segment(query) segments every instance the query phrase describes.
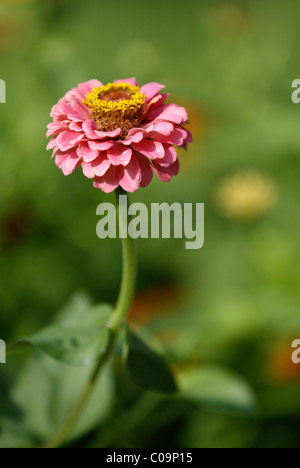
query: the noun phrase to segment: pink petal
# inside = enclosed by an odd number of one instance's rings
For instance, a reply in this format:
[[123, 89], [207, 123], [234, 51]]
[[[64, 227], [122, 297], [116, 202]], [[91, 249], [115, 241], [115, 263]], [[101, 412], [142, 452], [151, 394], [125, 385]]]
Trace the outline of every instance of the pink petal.
[[66, 151], [73, 148], [84, 138], [84, 135], [71, 132], [72, 131], [63, 131], [57, 136], [56, 141], [57, 146], [59, 147], [61, 151]]
[[63, 153], [60, 151], [57, 152], [55, 163], [59, 168], [61, 164], [68, 155], [68, 153]]
[[133, 86], [137, 86], [138, 84], [135, 78], [131, 78], [127, 79], [115, 80], [114, 83], [127, 83]]
[[101, 153], [98, 158], [93, 161], [89, 163], [82, 162], [82, 166], [83, 172], [85, 176], [91, 179], [97, 176], [98, 177], [102, 177], [107, 171], [111, 166], [111, 163], [106, 156], [105, 152]]
[[154, 137], [158, 140], [164, 143], [166, 143], [178, 146], [182, 146], [188, 138], [188, 132], [185, 128], [177, 126], [168, 136], [166, 136], [155, 134], [151, 137], [153, 138]]
[[131, 159], [130, 163], [123, 169], [123, 176], [120, 178], [119, 183], [122, 188], [126, 191], [131, 192], [135, 192], [139, 187], [139, 182], [141, 175], [140, 165], [139, 164], [137, 159], [136, 159], [134, 155]]
[[134, 153], [137, 159], [140, 166], [140, 185], [141, 187], [145, 187], [149, 185], [153, 177], [153, 168], [149, 160], [143, 155], [140, 153], [136, 152]]
[[[55, 113], [57, 115], [63, 115], [68, 116], [66, 115], [70, 114], [74, 113], [74, 110], [73, 103], [65, 100], [61, 100], [55, 107]], [[54, 110], [54, 108], [53, 107], [52, 111]], [[52, 114], [52, 112], [50, 113]]]
[[88, 138], [97, 139], [95, 133], [96, 130], [97, 132], [97, 127], [95, 121], [92, 119], [88, 119], [90, 120], [85, 121], [82, 126], [83, 130], [86, 134]]
[[181, 124], [187, 122], [188, 118], [187, 111], [182, 107], [178, 106], [174, 104], [169, 104], [160, 106], [147, 114], [147, 120], [153, 120], [158, 119], [173, 122], [177, 124]]
[[175, 128], [171, 135], [168, 137], [167, 138], [168, 142], [175, 145], [180, 146], [182, 146], [186, 140], [188, 135], [186, 129], [176, 127], [178, 128]]
[[133, 143], [132, 146], [134, 149], [151, 159], [163, 158], [165, 154], [164, 148], [162, 144], [162, 143], [155, 141], [144, 139], [144, 140], [138, 143]]
[[77, 168], [80, 163], [80, 160], [77, 155], [76, 152], [71, 152], [63, 153], [59, 152], [56, 156], [55, 162], [58, 167], [62, 170], [64, 175], [69, 175]]
[[115, 142], [111, 140], [109, 141], [100, 142], [94, 141], [88, 141], [88, 143], [89, 147], [93, 150], [97, 150], [104, 151], [114, 146]]
[[169, 182], [172, 178], [174, 176], [178, 174], [179, 170], [179, 163], [178, 158], [175, 163], [174, 163], [168, 167], [164, 167], [159, 165], [156, 161], [153, 161], [153, 166], [157, 176], [161, 181], [165, 182]]
[[126, 145], [131, 145], [132, 141], [133, 142], [137, 143], [144, 139], [143, 131], [142, 133], [141, 129], [134, 128], [129, 131], [127, 136], [125, 140], [119, 140], [120, 143]]
[[58, 147], [57, 147], [53, 150], [51, 158], [52, 160], [59, 151], [60, 151]]
[[93, 91], [91, 90], [97, 87], [102, 87], [103, 85], [101, 82], [95, 79], [92, 79], [92, 80], [82, 83], [78, 85], [78, 89], [80, 93], [82, 98], [85, 98], [87, 93]]
[[165, 149], [165, 157], [163, 158], [158, 161], [159, 165], [164, 167], [168, 167], [176, 162], [177, 158], [177, 153], [175, 149], [172, 145], [164, 145]]
[[49, 150], [53, 149], [56, 145], [56, 138], [52, 138], [52, 140], [50, 140], [48, 144], [46, 149]]
[[60, 101], [59, 103], [53, 106], [51, 110], [50, 115], [54, 120], [55, 121], [65, 120], [67, 117], [67, 113], [63, 112], [62, 109]]
[[102, 132], [97, 130], [97, 127], [95, 121], [91, 119], [86, 121], [83, 124], [83, 129], [86, 134], [87, 138], [95, 140], [100, 139], [109, 138], [113, 138], [117, 136], [121, 133], [121, 129], [119, 128], [111, 132]]
[[193, 137], [190, 131], [186, 129], [185, 130], [187, 134], [187, 137], [185, 142], [188, 143], [193, 143]]
[[69, 125], [69, 129], [72, 131], [78, 132], [82, 132], [82, 123], [80, 122], [76, 122], [72, 121]]
[[123, 169], [124, 168], [120, 167], [111, 166], [103, 177], [95, 177], [94, 184], [93, 184], [95, 188], [100, 189], [105, 193], [109, 193], [115, 190], [119, 185], [119, 181], [123, 176]]
[[83, 161], [87, 163], [92, 161], [96, 159], [99, 156], [100, 150], [91, 150], [87, 143], [81, 143], [77, 149], [77, 154]]
[[93, 164], [95, 165], [95, 176], [100, 177], [102, 177], [107, 171], [111, 166], [111, 163], [106, 156], [101, 160], [101, 155], [99, 158], [92, 163]]
[[63, 130], [67, 130], [68, 128], [68, 123], [67, 121], [64, 121], [60, 122], [52, 122], [47, 126], [48, 130], [46, 134], [46, 136], [47, 138], [53, 135], [58, 133]]
[[175, 176], [178, 175], [180, 168], [180, 164], [178, 158], [170, 167], [173, 172], [174, 177]]
[[148, 111], [146, 111], [150, 113], [153, 110], [159, 106], [163, 104], [170, 95], [169, 93], [164, 93], [166, 94], [160, 94], [154, 97], [148, 104]]
[[171, 134], [174, 130], [174, 126], [172, 123], [168, 122], [160, 122], [153, 125], [153, 124], [146, 128], [145, 132], [149, 138], [151, 138], [153, 132], [153, 136], [157, 134], [164, 135], [162, 136], [167, 136]]
[[[186, 128], [175, 125], [168, 122], [161, 122], [154, 125], [148, 125], [144, 131], [144, 135], [152, 139], [160, 142], [174, 145], [179, 146], [184, 146], [188, 142], [192, 142], [192, 136], [190, 132]], [[171, 128], [174, 129], [170, 132]]]
[[90, 115], [90, 111], [88, 107], [84, 105], [80, 97], [79, 96], [79, 100], [76, 99], [75, 95], [73, 95], [70, 100], [63, 101], [60, 105], [60, 103], [57, 105], [61, 107], [62, 113], [66, 113], [69, 120], [71, 120], [77, 122], [82, 122], [88, 119]]
[[148, 101], [149, 101], [161, 91], [165, 86], [155, 82], [152, 82], [142, 86], [140, 90], [142, 94], [146, 96], [147, 100]]
[[118, 166], [120, 165], [125, 166], [130, 162], [132, 154], [132, 152], [131, 148], [127, 148], [122, 145], [116, 143], [113, 147], [107, 150], [107, 154], [109, 159], [114, 166]]
[[[82, 101], [82, 97], [78, 89], [79, 88], [73, 88], [69, 91], [68, 91], [62, 99], [63, 103], [65, 101], [75, 102], [80, 102]], [[61, 102], [60, 100], [59, 104]]]
[[118, 136], [121, 132], [121, 128], [117, 128], [116, 130], [109, 132], [101, 131], [97, 131], [95, 132], [98, 138], [101, 139], [110, 138], [114, 138]]
[[74, 122], [78, 122], [81, 123], [85, 121], [90, 118], [90, 112], [87, 108], [85, 109], [79, 109], [79, 108], [74, 111], [68, 114], [68, 119]]

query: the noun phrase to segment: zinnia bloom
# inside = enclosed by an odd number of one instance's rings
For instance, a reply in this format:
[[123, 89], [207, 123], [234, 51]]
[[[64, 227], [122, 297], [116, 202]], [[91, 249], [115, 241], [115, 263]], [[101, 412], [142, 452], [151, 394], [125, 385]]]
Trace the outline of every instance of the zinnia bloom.
[[56, 164], [67, 176], [81, 165], [84, 175], [94, 181], [94, 187], [108, 193], [113, 191], [119, 186], [129, 192], [134, 192], [140, 187], [145, 187], [152, 181], [153, 169], [161, 181], [167, 182], [179, 172], [179, 163], [174, 145], [186, 148], [188, 142], [192, 142], [191, 134], [183, 125], [189, 120], [185, 109], [174, 104], [164, 104], [169, 95], [160, 93], [164, 86], [158, 83], [149, 83], [140, 87], [134, 78], [117, 81], [104, 85], [97, 80], [88, 81], [71, 90], [52, 108], [51, 115], [53, 122], [48, 125], [47, 137], [53, 137], [46, 149], [54, 149], [53, 154]]

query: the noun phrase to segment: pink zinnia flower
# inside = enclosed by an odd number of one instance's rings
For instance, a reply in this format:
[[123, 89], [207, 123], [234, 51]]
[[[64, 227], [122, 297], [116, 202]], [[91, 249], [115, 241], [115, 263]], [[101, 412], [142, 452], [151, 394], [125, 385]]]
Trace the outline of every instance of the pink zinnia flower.
[[46, 149], [54, 149], [55, 162], [65, 175], [70, 175], [80, 164], [85, 176], [94, 180], [94, 187], [108, 193], [120, 186], [126, 191], [133, 192], [139, 188], [147, 186], [152, 181], [153, 169], [161, 181], [167, 182], [179, 172], [179, 163], [174, 145], [186, 148], [188, 142], [192, 142], [192, 135], [183, 125], [189, 120], [185, 109], [174, 104], [163, 104], [169, 95], [160, 93], [164, 86], [158, 83], [149, 83], [139, 88], [135, 78], [116, 81], [105, 86], [97, 80], [88, 81], [71, 90], [52, 108], [51, 115], [53, 122], [48, 125], [47, 137], [53, 137]]

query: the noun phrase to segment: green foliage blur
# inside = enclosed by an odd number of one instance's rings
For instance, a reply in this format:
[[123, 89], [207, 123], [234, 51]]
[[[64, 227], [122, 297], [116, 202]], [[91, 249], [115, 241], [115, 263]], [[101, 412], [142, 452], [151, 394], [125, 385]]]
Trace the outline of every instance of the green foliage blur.
[[[99, 191], [79, 171], [65, 178], [47, 152], [45, 135], [51, 107], [71, 88], [94, 77], [104, 82], [135, 76], [141, 84], [152, 81], [164, 83], [173, 101], [188, 108], [194, 141], [187, 152], [180, 150], [181, 172], [167, 185], [156, 180], [131, 196], [133, 202], [205, 202], [205, 246], [200, 250], [185, 250], [184, 240], [139, 240], [139, 274], [137, 299], [129, 318], [129, 325], [164, 353], [176, 376], [180, 390], [179, 395], [170, 397], [140, 390], [125, 374], [118, 358], [113, 371], [108, 368], [80, 425], [65, 443], [74, 447], [298, 448], [300, 444], [300, 365], [292, 364], [292, 341], [300, 337], [300, 263], [299, 240], [300, 107], [291, 102], [292, 81], [300, 77], [298, 54], [300, 6], [298, 0], [205, 0], [136, 2], [132, 0], [108, 2], [93, 0], [0, 0], [0, 76], [7, 84], [7, 104], [0, 104], [0, 338], [10, 344], [52, 323], [58, 312], [75, 297], [94, 303], [115, 303], [121, 276], [121, 249], [118, 240], [99, 240], [96, 235], [96, 205], [114, 198]], [[60, 364], [43, 354], [27, 349], [7, 353], [7, 365], [0, 364], [0, 447], [34, 447], [43, 443], [66, 417], [68, 405], [74, 401], [91, 369]]]

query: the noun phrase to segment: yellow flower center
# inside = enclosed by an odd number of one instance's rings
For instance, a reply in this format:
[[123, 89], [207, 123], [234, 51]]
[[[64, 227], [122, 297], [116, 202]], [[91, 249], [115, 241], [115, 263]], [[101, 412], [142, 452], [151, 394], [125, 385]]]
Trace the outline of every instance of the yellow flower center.
[[112, 131], [118, 128], [122, 130], [120, 137], [125, 138], [131, 128], [138, 127], [143, 119], [144, 111], [145, 97], [140, 91], [139, 87], [124, 83], [117, 84], [115, 83], [110, 83], [102, 87], [96, 87], [91, 92], [86, 94], [85, 100], [82, 102], [90, 108], [92, 117], [96, 124], [99, 131]]

